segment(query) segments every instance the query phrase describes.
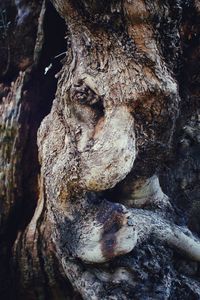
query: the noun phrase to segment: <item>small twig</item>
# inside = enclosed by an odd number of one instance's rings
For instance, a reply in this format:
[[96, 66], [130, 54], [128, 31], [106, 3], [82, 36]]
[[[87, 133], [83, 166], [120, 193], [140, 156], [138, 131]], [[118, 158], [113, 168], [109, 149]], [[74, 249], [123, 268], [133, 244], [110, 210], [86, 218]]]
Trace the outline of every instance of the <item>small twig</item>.
[[66, 51], [64, 52], [63, 52], [59, 54], [54, 57], [55, 59], [67, 53]]

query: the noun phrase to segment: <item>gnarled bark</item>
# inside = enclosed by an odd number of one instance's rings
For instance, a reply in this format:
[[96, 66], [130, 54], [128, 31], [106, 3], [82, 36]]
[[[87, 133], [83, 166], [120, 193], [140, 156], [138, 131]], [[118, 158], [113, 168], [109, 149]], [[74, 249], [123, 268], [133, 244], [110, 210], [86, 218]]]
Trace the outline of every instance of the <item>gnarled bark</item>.
[[[16, 139], [24, 152], [21, 128], [31, 127], [35, 139], [38, 126], [37, 138], [40, 175], [37, 169], [31, 177], [35, 189], [34, 200], [38, 199], [34, 214], [27, 217], [23, 224], [17, 227], [9, 247], [13, 251], [14, 279], [18, 273], [17, 287], [20, 299], [48, 298], [53, 299], [128, 299], [148, 297], [154, 299], [174, 299], [200, 296], [198, 278], [198, 271], [192, 271], [195, 278], [183, 277], [176, 263], [180, 258], [173, 258], [172, 254], [180, 251], [187, 260], [186, 265], [191, 265], [190, 259], [200, 262], [200, 241], [187, 227], [187, 222], [177, 225], [178, 220], [177, 206], [184, 216], [188, 216], [179, 203], [175, 201], [174, 195], [185, 191], [190, 179], [183, 173], [188, 163], [191, 174], [196, 173], [190, 163], [197, 153], [198, 147], [198, 125], [184, 125], [188, 122], [194, 124], [199, 105], [195, 99], [191, 107], [187, 112], [187, 97], [198, 99], [199, 91], [195, 85], [190, 91], [185, 72], [187, 60], [196, 61], [199, 51], [199, 44], [191, 45], [192, 57], [187, 52], [184, 45], [186, 41], [194, 38], [189, 36], [192, 23], [194, 35], [198, 33], [199, 4], [195, 1], [189, 5], [181, 1], [130, 1], [51, 0], [53, 4], [66, 23], [68, 47], [62, 68], [56, 76], [58, 78], [56, 94], [49, 114], [41, 121], [46, 112], [44, 110], [33, 128], [29, 121], [21, 123], [18, 116], [24, 115], [27, 110], [23, 106], [24, 97], [34, 88], [30, 85], [26, 88], [35, 71], [37, 76], [44, 57], [45, 41], [45, 32], [44, 28], [46, 3], [41, 4], [38, 15], [39, 19], [37, 34], [34, 39], [35, 50], [32, 56], [33, 63], [25, 67], [11, 87], [11, 93], [5, 98], [1, 108], [3, 117], [7, 114], [7, 109], [18, 111], [15, 118], [16, 130], [11, 137], [11, 149], [16, 149]], [[17, 194], [11, 199], [13, 187], [8, 193], [2, 212], [9, 217], [15, 201], [21, 197]], [[17, 161], [15, 153], [9, 151], [8, 158], [11, 168], [23, 164], [21, 157]], [[8, 127], [13, 127], [13, 119], [15, 115], [11, 112], [11, 123], [2, 118], [3, 138]], [[191, 9], [195, 21], [185, 18], [186, 9]], [[185, 185], [179, 186], [176, 180], [179, 174]], [[175, 140], [183, 135], [183, 148]], [[37, 155], [31, 151], [35, 166], [37, 164]], [[1, 173], [12, 178], [4, 166]], [[34, 106], [31, 98], [28, 108], [31, 112]], [[2, 153], [7, 152], [8, 144], [2, 147]], [[187, 161], [184, 156], [183, 152], [191, 153]], [[27, 173], [22, 168], [22, 183]], [[43, 65], [43, 71], [48, 72], [50, 66]], [[5, 154], [2, 156], [3, 167], [6, 162]], [[177, 287], [180, 281], [184, 292]], [[193, 66], [190, 72], [196, 76]], [[42, 97], [49, 96], [46, 90]], [[146, 286], [142, 280], [146, 277], [147, 281]], [[199, 172], [197, 161], [195, 169]], [[192, 174], [191, 181], [196, 184]], [[193, 270], [199, 265], [194, 263]]]

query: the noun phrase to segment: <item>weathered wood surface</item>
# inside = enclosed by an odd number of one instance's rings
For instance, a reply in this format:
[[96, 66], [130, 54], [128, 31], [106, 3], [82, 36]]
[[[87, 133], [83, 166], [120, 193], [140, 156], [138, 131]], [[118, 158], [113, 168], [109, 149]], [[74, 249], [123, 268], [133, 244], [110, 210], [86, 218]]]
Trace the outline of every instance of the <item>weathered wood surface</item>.
[[[48, 42], [47, 31], [50, 24], [46, 21], [53, 8], [42, 2], [32, 14], [29, 3], [18, 1], [18, 13], [28, 11], [35, 20], [31, 43], [35, 45], [26, 65], [16, 67], [17, 55], [10, 65], [10, 69], [6, 67], [2, 76], [1, 129], [1, 215], [2, 240], [4, 245], [1, 256], [3, 261], [6, 252], [12, 252], [13, 259], [8, 255], [3, 267], [9, 281], [8, 264], [14, 267], [10, 281], [15, 286], [14, 294], [17, 299], [98, 299], [183, 299], [200, 297], [199, 271], [200, 243], [194, 232], [199, 235], [199, 153], [199, 62], [199, 2], [175, 1], [88, 1], [52, 0], [53, 4], [67, 24], [63, 25], [67, 51], [58, 75], [57, 90], [52, 105], [53, 88], [51, 94], [46, 91], [57, 80], [51, 78], [46, 81], [46, 88], [41, 92], [47, 68], [45, 56], [54, 38]], [[13, 77], [12, 68], [20, 73], [11, 85], [8, 76]], [[39, 173], [36, 146], [36, 133], [39, 126], [37, 140], [39, 161], [41, 168]], [[44, 97], [44, 106], [39, 105]], [[51, 112], [43, 119], [48, 112], [49, 104]], [[8, 241], [4, 238], [12, 233]]]

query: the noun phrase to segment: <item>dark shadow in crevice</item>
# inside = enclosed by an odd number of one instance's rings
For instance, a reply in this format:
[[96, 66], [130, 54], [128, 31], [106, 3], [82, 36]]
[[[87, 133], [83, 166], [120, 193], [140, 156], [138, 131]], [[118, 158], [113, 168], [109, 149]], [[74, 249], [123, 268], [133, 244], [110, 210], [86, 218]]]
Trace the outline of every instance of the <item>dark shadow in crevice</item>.
[[[10, 269], [9, 265], [12, 257], [12, 247], [19, 231], [24, 231], [32, 219], [37, 203], [39, 195], [38, 178], [40, 171], [40, 167], [38, 159], [37, 138], [37, 132], [40, 125], [45, 116], [49, 113], [54, 99], [57, 87], [57, 80], [54, 76], [58, 73], [62, 66], [61, 60], [63, 56], [58, 54], [66, 53], [66, 44], [65, 36], [67, 28], [64, 21], [58, 14], [50, 2], [48, 2], [44, 19], [44, 44], [38, 65], [33, 68], [30, 74], [26, 73], [26, 81], [24, 88], [22, 103], [22, 113], [19, 121], [20, 129], [19, 151], [23, 150], [17, 169], [18, 181], [16, 192], [16, 199], [5, 225], [0, 240], [1, 245], [5, 251], [1, 251], [3, 256], [4, 265], [2, 267], [9, 276], [8, 280], [4, 282], [7, 286], [4, 291], [5, 299], [10, 299], [10, 293], [15, 299], [18, 289], [18, 283], [14, 282], [10, 283], [10, 273], [16, 271]], [[45, 75], [45, 70], [51, 64], [53, 65]], [[12, 289], [7, 287], [12, 285]]]
[[[26, 203], [26, 209], [23, 209], [24, 212], [22, 216], [23, 223], [21, 225], [24, 229], [30, 221], [33, 215], [37, 203], [38, 195], [38, 186], [37, 179], [40, 169], [38, 160], [37, 137], [37, 131], [43, 119], [50, 111], [55, 95], [57, 87], [57, 80], [55, 76], [60, 70], [62, 66], [61, 60], [66, 52], [66, 44], [65, 36], [67, 28], [63, 19], [58, 14], [52, 4], [48, 1], [44, 21], [44, 44], [38, 67], [33, 73], [31, 81], [27, 84], [27, 88], [30, 92], [30, 104], [31, 108], [29, 121], [30, 127], [29, 135], [24, 153], [24, 160], [23, 164], [24, 168], [24, 178], [22, 181], [24, 194], [22, 203]], [[29, 179], [29, 183], [27, 185], [27, 178]], [[51, 66], [48, 71], [45, 69]]]
[[[24, 230], [32, 218], [36, 207], [39, 194], [38, 189], [38, 176], [40, 172], [40, 168], [38, 160], [37, 137], [37, 132], [40, 125], [45, 116], [49, 113], [55, 96], [57, 85], [57, 80], [55, 76], [62, 66], [61, 60], [63, 56], [59, 56], [56, 60], [55, 57], [61, 53], [66, 52], [66, 42], [65, 38], [66, 30], [66, 26], [64, 21], [58, 14], [52, 4], [48, 2], [47, 4], [44, 22], [44, 43], [39, 63], [37, 67], [35, 67], [27, 77], [26, 83], [24, 87], [26, 94], [23, 100], [26, 106], [24, 113], [20, 120], [21, 130], [20, 134], [21, 138], [19, 142], [20, 148], [22, 147], [23, 151], [21, 162], [19, 165], [19, 172], [21, 176], [21, 180], [19, 181], [18, 192], [19, 196], [10, 214], [5, 231], [4, 241], [11, 247], [16, 238], [17, 230]], [[52, 63], [51, 69], [45, 75], [45, 68]]]

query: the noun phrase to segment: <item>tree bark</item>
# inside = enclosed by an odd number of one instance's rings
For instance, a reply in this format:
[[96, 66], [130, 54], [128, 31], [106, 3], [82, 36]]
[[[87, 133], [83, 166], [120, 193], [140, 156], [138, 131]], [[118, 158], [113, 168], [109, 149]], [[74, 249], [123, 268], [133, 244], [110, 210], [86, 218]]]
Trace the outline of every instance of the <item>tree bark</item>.
[[200, 6], [198, 1], [184, 1], [114, 0], [108, 1], [70, 0], [34, 1], [20, 0], [14, 2], [2, 1], [0, 28], [1, 47], [0, 52], [0, 98], [0, 244], [0, 283], [1, 299], [173, 299], [200, 299], [199, 266], [200, 257], [199, 184], [200, 173], [199, 154], [200, 129], [199, 108], [199, 60], [200, 56], [199, 27]]

